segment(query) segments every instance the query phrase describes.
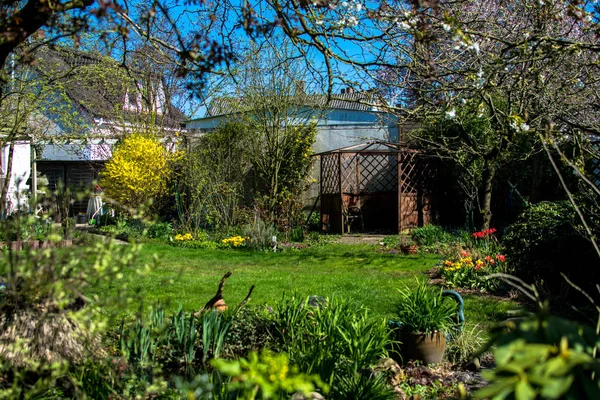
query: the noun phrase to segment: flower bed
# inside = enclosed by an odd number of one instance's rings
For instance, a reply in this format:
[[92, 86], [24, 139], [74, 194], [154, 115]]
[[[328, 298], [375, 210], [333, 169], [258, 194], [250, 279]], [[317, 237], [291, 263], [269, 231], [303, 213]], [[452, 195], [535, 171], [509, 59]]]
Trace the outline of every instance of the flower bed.
[[506, 272], [507, 267], [505, 255], [499, 254], [482, 256], [475, 253], [472, 254], [464, 250], [459, 257], [453, 260], [449, 259], [440, 261], [440, 272], [442, 277], [448, 286], [474, 289], [478, 289], [482, 291], [495, 291], [498, 287], [498, 281], [487, 277], [491, 274], [501, 272]]

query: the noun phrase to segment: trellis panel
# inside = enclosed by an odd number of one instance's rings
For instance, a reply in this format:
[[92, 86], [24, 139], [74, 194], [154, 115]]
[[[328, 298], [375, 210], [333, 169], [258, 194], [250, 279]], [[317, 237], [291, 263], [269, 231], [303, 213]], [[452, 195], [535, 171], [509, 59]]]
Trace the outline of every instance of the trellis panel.
[[321, 156], [321, 171], [322, 177], [321, 188], [322, 194], [334, 194], [339, 193], [339, 167], [336, 153], [335, 154]]
[[322, 216], [331, 220], [330, 227], [341, 233], [345, 230], [345, 219], [349, 209], [359, 207], [366, 219], [364, 226], [368, 226], [369, 219], [389, 226], [389, 221], [398, 220], [397, 227], [399, 231], [430, 222], [433, 215], [431, 203], [432, 189], [431, 181], [435, 177], [436, 165], [433, 159], [426, 157], [414, 150], [400, 149], [390, 149], [390, 151], [337, 151], [321, 155], [321, 176]]

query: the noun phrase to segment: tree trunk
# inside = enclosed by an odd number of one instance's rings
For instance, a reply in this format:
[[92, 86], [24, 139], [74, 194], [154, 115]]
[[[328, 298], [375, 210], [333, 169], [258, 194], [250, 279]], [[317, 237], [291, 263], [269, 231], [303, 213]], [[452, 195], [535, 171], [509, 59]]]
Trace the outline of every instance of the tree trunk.
[[483, 185], [482, 189], [481, 202], [481, 211], [482, 219], [481, 230], [485, 230], [490, 228], [491, 216], [492, 218], [491, 208], [492, 190], [494, 178], [495, 178], [496, 168], [493, 161], [487, 160], [486, 159], [483, 174]]

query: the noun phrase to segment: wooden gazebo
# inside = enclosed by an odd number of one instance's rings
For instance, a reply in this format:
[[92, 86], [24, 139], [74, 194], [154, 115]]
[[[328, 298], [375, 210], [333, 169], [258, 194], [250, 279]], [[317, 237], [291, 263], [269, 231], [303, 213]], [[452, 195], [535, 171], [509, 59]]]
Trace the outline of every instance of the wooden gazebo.
[[320, 210], [323, 227], [331, 232], [343, 234], [352, 231], [375, 232], [400, 232], [431, 222], [435, 214], [432, 206], [433, 184], [432, 178], [436, 175], [436, 160], [416, 150], [401, 147], [399, 144], [380, 141], [374, 141], [316, 154], [320, 159]]

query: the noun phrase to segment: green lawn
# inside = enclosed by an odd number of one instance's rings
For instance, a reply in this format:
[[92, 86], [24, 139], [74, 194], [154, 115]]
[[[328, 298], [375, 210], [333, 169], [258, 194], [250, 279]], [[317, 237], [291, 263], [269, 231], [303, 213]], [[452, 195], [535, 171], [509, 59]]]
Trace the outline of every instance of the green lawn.
[[[141, 277], [133, 273], [125, 275], [129, 290], [144, 292], [147, 304], [159, 302], [168, 309], [176, 309], [181, 303], [186, 310], [200, 309], [214, 294], [220, 279], [227, 270], [234, 272], [225, 285], [224, 297], [229, 306], [235, 306], [245, 297], [250, 286], [256, 284], [250, 305], [271, 304], [281, 298], [283, 293], [305, 296], [314, 294], [341, 297], [366, 306], [375, 314], [387, 317], [393, 316], [394, 302], [397, 296], [397, 289], [404, 285], [413, 286], [419, 280], [427, 279], [423, 273], [436, 264], [438, 257], [430, 255], [402, 256], [380, 253], [373, 246], [333, 244], [295, 251], [273, 253], [238, 250], [204, 250], [175, 248], [165, 244], [145, 243], [137, 262], [141, 264], [152, 264], [154, 256], [158, 257], [158, 264], [149, 274]], [[480, 296], [467, 296], [465, 311], [467, 322], [487, 326], [506, 318], [506, 311], [518, 308], [513, 302], [491, 299]], [[108, 289], [99, 287], [98, 293]]]

